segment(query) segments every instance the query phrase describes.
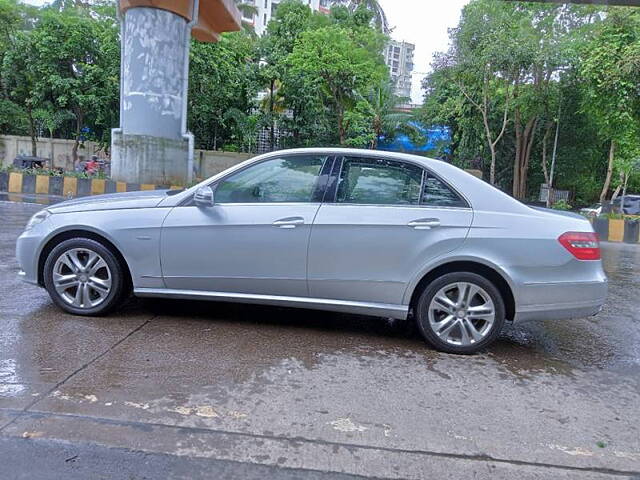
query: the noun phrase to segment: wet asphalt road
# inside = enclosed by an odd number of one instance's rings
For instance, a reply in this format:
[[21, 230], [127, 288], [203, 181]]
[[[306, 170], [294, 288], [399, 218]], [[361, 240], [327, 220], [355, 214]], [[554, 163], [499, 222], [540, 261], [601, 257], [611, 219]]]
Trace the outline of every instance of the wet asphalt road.
[[131, 300], [119, 313], [100, 319], [69, 316], [55, 308], [44, 290], [18, 282], [13, 244], [29, 217], [42, 206], [0, 201], [0, 466], [0, 478], [334, 478], [337, 474], [387, 478], [541, 478], [640, 478], [640, 246], [604, 243], [604, 263], [611, 282], [609, 300], [603, 312], [595, 318], [521, 325], [509, 328], [491, 351], [472, 357], [458, 357], [431, 351], [413, 331], [380, 319], [320, 312], [212, 303]]

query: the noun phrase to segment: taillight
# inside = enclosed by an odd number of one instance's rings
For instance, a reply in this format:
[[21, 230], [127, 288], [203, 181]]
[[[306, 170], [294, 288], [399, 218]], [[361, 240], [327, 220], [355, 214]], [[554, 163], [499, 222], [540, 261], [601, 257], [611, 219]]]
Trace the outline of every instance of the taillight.
[[599, 239], [598, 234], [591, 232], [566, 232], [557, 239], [574, 257], [580, 260], [599, 260], [601, 257]]

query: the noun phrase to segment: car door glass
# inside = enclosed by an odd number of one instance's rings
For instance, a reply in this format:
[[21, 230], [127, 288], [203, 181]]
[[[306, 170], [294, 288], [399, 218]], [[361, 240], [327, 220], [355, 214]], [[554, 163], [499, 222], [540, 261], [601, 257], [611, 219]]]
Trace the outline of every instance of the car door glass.
[[427, 174], [424, 184], [421, 203], [426, 206], [439, 207], [457, 207], [461, 208], [468, 207], [468, 203], [464, 200], [441, 180], [431, 174]]
[[257, 164], [230, 176], [221, 182], [216, 189], [215, 200], [216, 204], [244, 203], [306, 203], [311, 202], [318, 178], [327, 157], [323, 156], [305, 156], [303, 157], [286, 157], [273, 159]]
[[423, 170], [415, 165], [396, 161], [379, 159], [345, 158], [340, 176], [336, 203], [356, 204], [393, 205], [418, 205], [420, 201], [420, 193], [423, 174]]

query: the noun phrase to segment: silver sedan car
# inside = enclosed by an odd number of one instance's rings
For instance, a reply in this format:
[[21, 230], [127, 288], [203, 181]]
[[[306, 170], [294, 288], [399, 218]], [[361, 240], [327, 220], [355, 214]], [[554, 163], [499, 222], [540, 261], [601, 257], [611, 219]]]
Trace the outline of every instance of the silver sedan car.
[[529, 208], [481, 180], [445, 162], [405, 154], [339, 149], [303, 149], [271, 153], [252, 159], [184, 191], [153, 191], [105, 195], [71, 200], [47, 208], [34, 215], [16, 244], [22, 279], [47, 289], [54, 303], [66, 311], [78, 315], [104, 315], [128, 296], [226, 301], [316, 309], [415, 320], [426, 341], [441, 351], [470, 354], [486, 347], [497, 338], [506, 321], [580, 318], [597, 314], [605, 300], [608, 283], [601, 264], [599, 241], [589, 222], [581, 216]]

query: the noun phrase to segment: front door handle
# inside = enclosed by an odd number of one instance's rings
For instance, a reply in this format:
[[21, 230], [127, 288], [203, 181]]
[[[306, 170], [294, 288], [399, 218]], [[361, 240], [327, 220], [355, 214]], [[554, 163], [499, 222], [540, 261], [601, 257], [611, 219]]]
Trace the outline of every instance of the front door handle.
[[421, 219], [413, 221], [408, 223], [408, 226], [417, 230], [428, 230], [434, 228], [440, 227], [441, 223], [439, 219], [435, 218], [424, 218], [426, 219]]
[[279, 228], [286, 229], [293, 229], [306, 223], [302, 217], [289, 217], [291, 218], [286, 218], [275, 221], [272, 225]]

